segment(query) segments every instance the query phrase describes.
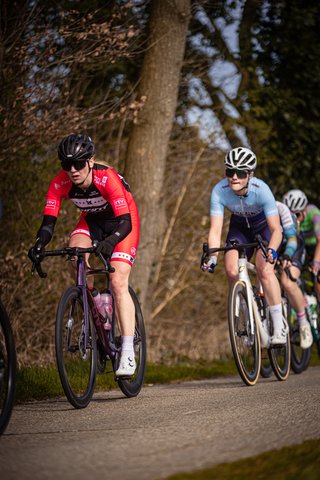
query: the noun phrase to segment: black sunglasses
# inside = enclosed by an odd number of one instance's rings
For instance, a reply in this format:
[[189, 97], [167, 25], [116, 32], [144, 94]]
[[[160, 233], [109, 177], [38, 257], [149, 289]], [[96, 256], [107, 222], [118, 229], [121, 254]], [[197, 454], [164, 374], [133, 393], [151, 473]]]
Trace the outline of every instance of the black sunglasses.
[[237, 175], [238, 179], [242, 179], [246, 178], [249, 173], [249, 172], [245, 170], [233, 169], [228, 169], [227, 167], [226, 172], [226, 176], [230, 178], [232, 178], [234, 175], [235, 174]]
[[68, 172], [71, 171], [72, 165], [78, 171], [83, 169], [84, 167], [85, 169], [86, 163], [90, 160], [84, 159], [86, 160], [80, 160], [66, 161], [62, 160], [61, 162], [62, 168], [63, 170]]
[[301, 211], [296, 213], [296, 217], [298, 218], [303, 215], [303, 212]]

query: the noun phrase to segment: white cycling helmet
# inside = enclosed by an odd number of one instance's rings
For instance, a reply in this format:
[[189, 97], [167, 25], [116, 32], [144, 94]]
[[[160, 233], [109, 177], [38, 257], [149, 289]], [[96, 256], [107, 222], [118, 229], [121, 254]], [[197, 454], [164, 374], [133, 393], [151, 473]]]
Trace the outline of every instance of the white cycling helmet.
[[303, 211], [306, 206], [307, 206], [308, 202], [306, 195], [302, 191], [297, 189], [295, 189], [288, 191], [283, 197], [283, 203], [288, 206], [290, 210], [296, 213]]
[[237, 147], [228, 152], [228, 153], [225, 157], [224, 163], [225, 167], [231, 169], [235, 168], [241, 170], [254, 170], [257, 164], [257, 160], [255, 154], [249, 149], [242, 147]]

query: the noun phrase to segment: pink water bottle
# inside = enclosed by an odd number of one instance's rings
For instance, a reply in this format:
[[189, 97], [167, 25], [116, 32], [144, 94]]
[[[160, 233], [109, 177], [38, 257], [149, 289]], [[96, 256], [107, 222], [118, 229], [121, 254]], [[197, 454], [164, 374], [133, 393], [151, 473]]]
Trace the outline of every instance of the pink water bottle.
[[112, 326], [112, 324], [111, 326], [113, 309], [112, 307], [113, 301], [111, 293], [108, 289], [105, 289], [100, 292], [100, 296], [101, 302], [100, 312], [104, 318], [104, 326], [105, 330], [111, 330]]
[[98, 312], [100, 312], [102, 303], [101, 297], [99, 291], [94, 287], [90, 288], [90, 289], [95, 302], [95, 304], [98, 310]]

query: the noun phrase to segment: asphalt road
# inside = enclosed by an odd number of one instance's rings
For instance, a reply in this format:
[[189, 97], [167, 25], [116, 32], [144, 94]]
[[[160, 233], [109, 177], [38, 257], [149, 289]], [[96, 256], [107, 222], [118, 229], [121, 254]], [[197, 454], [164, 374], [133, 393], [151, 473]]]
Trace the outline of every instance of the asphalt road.
[[88, 407], [83, 410], [75, 410], [65, 398], [47, 401], [25, 403], [16, 407], [6, 432], [0, 439], [0, 480], [47, 480], [72, 480], [101, 478], [128, 480], [141, 480], [165, 478], [175, 473], [192, 471], [250, 456], [269, 450], [299, 443], [308, 439], [320, 438], [320, 367], [311, 367], [301, 375], [290, 374], [286, 382], [280, 382], [273, 376], [268, 379], [262, 379], [253, 387], [245, 386], [239, 376], [231, 376], [214, 379], [144, 387], [138, 397], [131, 399], [124, 397], [120, 390], [97, 393]]

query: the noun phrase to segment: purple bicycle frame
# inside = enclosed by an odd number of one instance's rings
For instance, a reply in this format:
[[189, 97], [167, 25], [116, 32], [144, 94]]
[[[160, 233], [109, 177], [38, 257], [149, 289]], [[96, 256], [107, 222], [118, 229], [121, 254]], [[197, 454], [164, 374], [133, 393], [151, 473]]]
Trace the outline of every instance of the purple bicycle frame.
[[117, 351], [118, 351], [116, 347], [110, 342], [106, 332], [104, 328], [103, 323], [92, 296], [88, 286], [86, 284], [86, 264], [84, 256], [80, 255], [78, 257], [77, 286], [82, 292], [84, 314], [86, 327], [85, 330], [85, 350], [87, 345], [88, 306], [88, 300], [89, 302], [89, 308], [92, 314], [92, 315], [97, 333], [102, 344], [106, 354], [110, 355], [110, 358], [114, 358]]

